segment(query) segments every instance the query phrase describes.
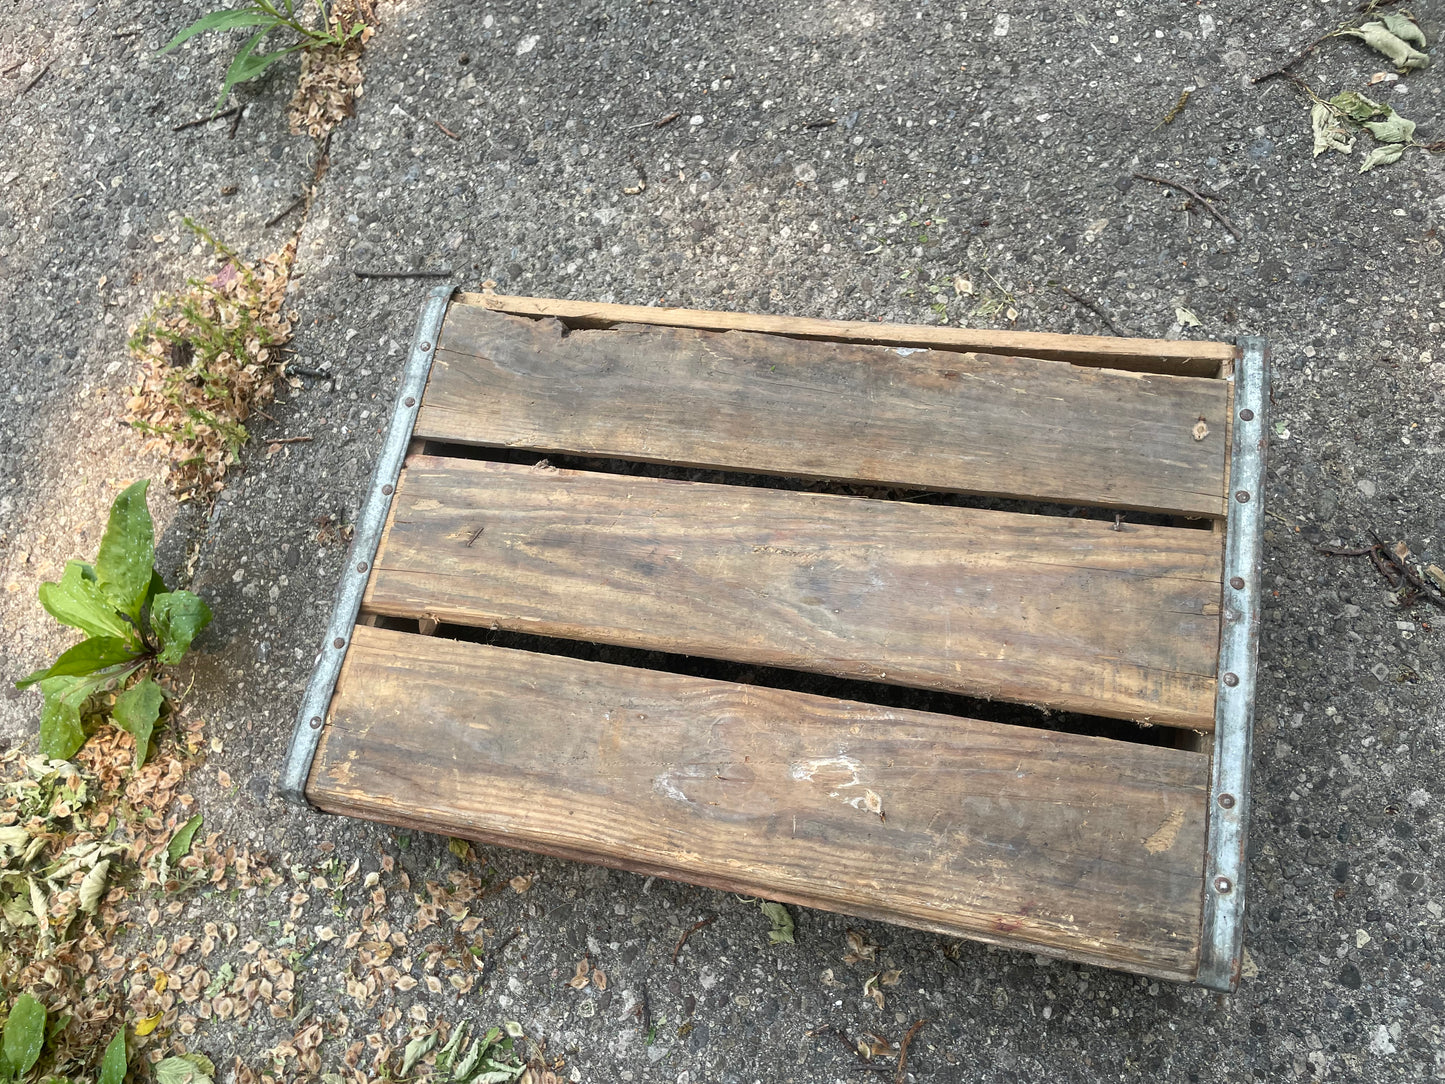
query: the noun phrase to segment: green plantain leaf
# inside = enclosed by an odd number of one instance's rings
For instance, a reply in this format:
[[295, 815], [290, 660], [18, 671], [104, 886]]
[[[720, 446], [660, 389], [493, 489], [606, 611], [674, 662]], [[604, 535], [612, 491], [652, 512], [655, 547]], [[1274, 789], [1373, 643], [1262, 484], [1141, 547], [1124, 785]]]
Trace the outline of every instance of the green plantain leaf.
[[152, 731], [164, 699], [164, 694], [159, 685], [148, 677], [119, 695], [116, 699], [112, 710], [112, 718], [116, 725], [134, 736], [136, 746], [135, 765], [137, 769], [144, 763]]
[[121, 638], [108, 636], [94, 636], [83, 641], [64, 652], [49, 668], [36, 671], [16, 683], [16, 688], [23, 688], [47, 678], [63, 676], [84, 676], [136, 657], [129, 642]]
[[192, 37], [204, 32], [217, 31], [268, 24], [275, 26], [280, 25], [275, 17], [253, 10], [216, 11], [204, 16], [180, 32], [160, 50], [160, 55], [171, 51]]
[[108, 1044], [102, 1060], [98, 1084], [123, 1084], [127, 1069], [127, 1056], [124, 1027], [122, 1027]]
[[133, 631], [118, 614], [97, 583], [94, 570], [90, 565], [77, 561], [70, 561], [59, 583], [45, 582], [39, 588], [39, 600], [48, 613], [63, 624], [80, 629], [91, 636], [133, 637]]
[[146, 504], [147, 480], [141, 480], [128, 487], [118, 495], [112, 507], [107, 528], [100, 545], [95, 568], [98, 584], [117, 609], [138, 622], [153, 572], [154, 556], [154, 526]]
[[45, 1039], [46, 1010], [43, 1004], [26, 992], [17, 997], [3, 1031], [3, 1051], [5, 1059], [17, 1076], [23, 1076], [34, 1066], [40, 1055]]
[[66, 675], [42, 679], [39, 684], [45, 699], [40, 724], [40, 752], [50, 759], [69, 759], [84, 744], [85, 736], [82, 724], [82, 711], [91, 697], [116, 679], [116, 674], [110, 669], [99, 674], [85, 675]]
[[151, 627], [163, 646], [158, 659], [163, 664], [175, 664], [183, 657], [194, 639], [211, 621], [212, 613], [204, 601], [191, 592], [180, 590], [156, 595], [152, 603]]

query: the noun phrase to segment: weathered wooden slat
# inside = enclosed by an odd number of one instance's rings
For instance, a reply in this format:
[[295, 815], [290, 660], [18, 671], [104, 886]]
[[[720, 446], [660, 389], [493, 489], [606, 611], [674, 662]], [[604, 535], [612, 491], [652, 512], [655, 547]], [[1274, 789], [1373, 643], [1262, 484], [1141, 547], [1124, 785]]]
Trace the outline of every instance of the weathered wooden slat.
[[1008, 726], [360, 627], [347, 657], [306, 794], [321, 809], [629, 869], [1179, 979], [1194, 977], [1200, 932], [1208, 756], [1186, 751]]
[[1086, 520], [416, 456], [404, 471], [363, 605], [372, 612], [442, 621], [834, 674], [1205, 730], [1213, 726], [1219, 624], [1220, 552], [1211, 532]]
[[454, 303], [520, 315], [559, 317], [575, 327], [609, 327], [620, 324], [649, 324], [721, 331], [738, 330], [839, 342], [851, 342], [983, 352], [1067, 361], [1079, 365], [1103, 366], [1116, 369], [1213, 378], [1237, 355], [1236, 347], [1229, 343], [1119, 338], [1004, 331], [946, 326], [927, 326], [844, 321], [647, 306], [622, 305], [473, 293], [462, 293]]
[[570, 332], [555, 320], [532, 320], [454, 304], [439, 339], [439, 351], [415, 429], [418, 438], [779, 474], [1218, 517], [1224, 512], [1226, 382], [1080, 368], [1058, 361], [791, 340], [773, 336], [632, 325], [623, 330]]

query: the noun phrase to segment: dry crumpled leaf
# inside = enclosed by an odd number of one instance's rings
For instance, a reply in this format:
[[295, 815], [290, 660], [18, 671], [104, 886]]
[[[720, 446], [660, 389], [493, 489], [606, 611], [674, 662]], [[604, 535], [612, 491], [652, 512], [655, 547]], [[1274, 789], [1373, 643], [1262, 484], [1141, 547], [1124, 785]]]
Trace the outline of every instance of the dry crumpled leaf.
[[1311, 108], [1311, 120], [1314, 138], [1313, 154], [1317, 157], [1323, 153], [1332, 150], [1348, 155], [1352, 153], [1355, 138], [1346, 126], [1341, 123], [1339, 115], [1326, 102], [1316, 102]]
[[590, 962], [585, 958], [577, 963], [573, 977], [568, 981], [568, 985], [574, 989], [582, 990], [589, 985]]
[[[1386, 56], [1400, 69], [1407, 70], [1429, 67], [1430, 58], [1423, 52], [1414, 48], [1409, 42], [1392, 31], [1390, 26], [1381, 21], [1370, 21], [1357, 28], [1344, 29], [1343, 34], [1359, 38], [1372, 48]], [[1404, 29], [1403, 24], [1415, 25], [1398, 16], [1393, 25]], [[1419, 34], [1418, 41], [1423, 45], [1424, 34]]]
[[1360, 173], [1366, 172], [1380, 165], [1392, 164], [1401, 158], [1406, 148], [1406, 144], [1400, 143], [1383, 143], [1375, 148], [1367, 157], [1361, 167]]
[[853, 929], [848, 929], [845, 935], [850, 951], [844, 956], [844, 962], [850, 964], [874, 960], [878, 945], [867, 942], [862, 933]]
[[863, 993], [874, 1001], [878, 1009], [882, 1010], [885, 1006], [885, 998], [880, 986], [881, 973], [875, 973], [865, 981]]

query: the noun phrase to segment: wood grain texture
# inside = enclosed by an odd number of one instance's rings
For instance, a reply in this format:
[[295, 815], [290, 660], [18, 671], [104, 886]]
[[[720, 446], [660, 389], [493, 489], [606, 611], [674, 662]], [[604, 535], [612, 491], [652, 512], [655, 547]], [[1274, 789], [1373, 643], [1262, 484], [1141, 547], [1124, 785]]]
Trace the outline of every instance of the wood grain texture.
[[1179, 979], [1193, 978], [1200, 934], [1208, 757], [1186, 751], [1008, 726], [360, 627], [349, 650], [306, 794], [321, 809], [572, 858]]
[[[631, 325], [614, 330], [570, 331], [555, 320], [532, 320], [454, 304], [448, 315], [415, 433], [432, 440], [802, 476], [1215, 517], [1224, 515], [1226, 382], [1080, 368], [1058, 361], [796, 340], [767, 335]], [[1201, 417], [1212, 432], [1195, 439]]]
[[370, 612], [406, 617], [430, 615], [447, 622], [821, 672], [1204, 730], [1212, 728], [1218, 648], [1221, 553], [1211, 531], [1107, 524], [1097, 521], [416, 456], [403, 472], [363, 605]]
[[520, 315], [559, 317], [575, 327], [607, 327], [626, 323], [684, 327], [718, 331], [737, 330], [763, 332], [799, 338], [984, 352], [1067, 361], [1074, 364], [1199, 377], [1216, 377], [1237, 356], [1237, 347], [1228, 343], [1104, 337], [1004, 331], [958, 327], [911, 325], [817, 319], [662, 307], [623, 305], [462, 292], [453, 303], [453, 311], [464, 305]]

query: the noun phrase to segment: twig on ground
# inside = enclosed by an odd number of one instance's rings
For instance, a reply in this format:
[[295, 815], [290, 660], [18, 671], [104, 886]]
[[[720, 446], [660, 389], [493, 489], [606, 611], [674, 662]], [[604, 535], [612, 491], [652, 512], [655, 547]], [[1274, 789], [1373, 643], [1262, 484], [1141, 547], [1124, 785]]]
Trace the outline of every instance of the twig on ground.
[[[1410, 588], [1410, 594], [1422, 596], [1439, 607], [1445, 610], [1445, 594], [1421, 578], [1400, 555], [1382, 542], [1372, 531], [1371, 535], [1376, 544], [1373, 549], [1398, 575]], [[1405, 549], [1405, 555], [1409, 556], [1409, 551]]]
[[1405, 591], [1400, 601], [1405, 605], [1410, 605], [1421, 598], [1445, 610], [1445, 593], [1421, 577], [1404, 558], [1410, 555], [1407, 549], [1402, 556], [1386, 544], [1372, 531], [1373, 544], [1365, 547], [1338, 547], [1327, 545], [1316, 545], [1316, 550], [1327, 555], [1352, 557], [1368, 555], [1372, 563], [1391, 589]]
[[484, 960], [478, 982], [478, 989], [484, 987], [496, 967], [498, 958], [505, 948], [521, 934], [522, 930], [519, 925], [502, 940], [495, 942]]
[[641, 997], [640, 1002], [636, 1009], [642, 1033], [645, 1039], [652, 1027], [652, 1020], [649, 995], [647, 985], [643, 984], [641, 988]]
[[836, 118], [829, 118], [827, 119], [822, 119], [806, 122], [801, 126], [805, 129], [819, 129], [834, 126], [837, 122]]
[[302, 443], [307, 443], [312, 441], [314, 437], [307, 435], [284, 438], [272, 438], [265, 441], [268, 445], [278, 445]]
[[214, 120], [232, 116], [240, 111], [241, 106], [234, 106], [221, 112], [198, 118], [173, 126], [172, 131], [177, 132], [193, 127], [206, 124]]
[[1316, 39], [1277, 67], [1252, 78], [1252, 84], [1258, 84], [1278, 76], [1294, 76], [1290, 70], [1309, 56], [1325, 41], [1337, 34], [1338, 30], [1333, 30]]
[[363, 279], [396, 279], [419, 278], [450, 278], [454, 272], [450, 269], [444, 270], [383, 271], [376, 271], [352, 269], [353, 276]]
[[901, 1042], [899, 1055], [895, 1077], [895, 1084], [904, 1084], [909, 1046], [918, 1032], [926, 1023], [926, 1019], [919, 1019], [911, 1026]]
[[46, 64], [25, 86], [18, 94], [17, 98], [25, 95], [41, 81], [51, 68], [53, 61]]
[[1135, 171], [1134, 177], [1175, 189], [1188, 195], [1215, 218], [1238, 240], [1243, 241], [1243, 234], [1235, 225], [1204, 196], [1192, 188], [1179, 182], [1156, 176]]
[[661, 128], [677, 120], [681, 115], [680, 111], [674, 111], [655, 120], [640, 123], [627, 126], [624, 130], [633, 130], [650, 127], [655, 128]]
[[303, 193], [265, 223], [265, 227], [269, 228], [275, 225], [305, 203], [307, 196]]
[[692, 934], [716, 921], [718, 914], [712, 914], [694, 923], [683, 932], [676, 943], [672, 956], [672, 963], [676, 967], [678, 956], [682, 948]]
[[433, 118], [432, 122], [443, 134], [455, 141], [460, 141], [461, 137], [456, 133], [449, 129], [438, 121]]
[[326, 371], [317, 369], [306, 368], [287, 365], [283, 371], [284, 375], [289, 376], [301, 376], [316, 379], [331, 379], [332, 374]]
[[1101, 307], [1095, 301], [1064, 286], [1060, 285], [1060, 290], [1077, 303], [1094, 313], [1106, 326], [1115, 337], [1126, 337], [1124, 333]]
[[239, 125], [244, 115], [244, 108], [238, 107], [234, 113], [228, 134], [228, 139], [234, 140]]

